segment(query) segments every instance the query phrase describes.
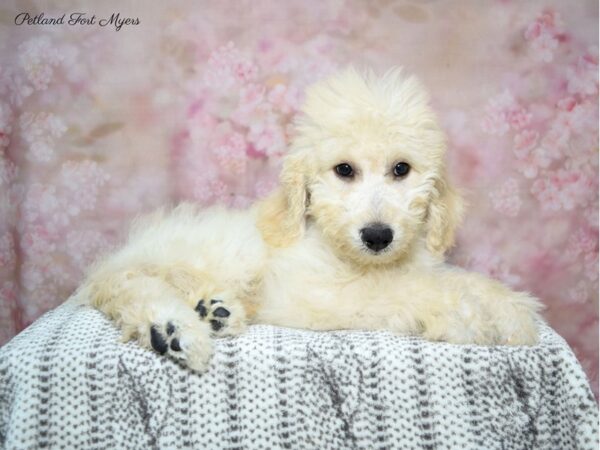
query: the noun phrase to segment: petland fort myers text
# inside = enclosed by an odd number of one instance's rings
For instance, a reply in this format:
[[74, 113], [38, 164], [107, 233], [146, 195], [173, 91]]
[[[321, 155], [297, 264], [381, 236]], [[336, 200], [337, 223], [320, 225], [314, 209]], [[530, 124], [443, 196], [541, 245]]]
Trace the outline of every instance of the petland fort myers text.
[[51, 25], [90, 26], [96, 25], [101, 27], [112, 26], [115, 31], [120, 31], [123, 26], [137, 25], [141, 24], [139, 18], [122, 17], [120, 13], [114, 13], [109, 17], [98, 18], [95, 14], [91, 15], [84, 12], [74, 12], [69, 14], [65, 13], [60, 16], [47, 16], [42, 12], [33, 16], [27, 12], [23, 12], [15, 15], [14, 23], [19, 26], [24, 25], [37, 25], [44, 26]]

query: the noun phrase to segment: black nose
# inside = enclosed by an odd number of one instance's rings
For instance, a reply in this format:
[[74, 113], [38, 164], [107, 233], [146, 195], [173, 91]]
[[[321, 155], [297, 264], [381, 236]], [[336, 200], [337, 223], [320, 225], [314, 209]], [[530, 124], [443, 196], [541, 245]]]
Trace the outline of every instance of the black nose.
[[364, 244], [370, 249], [377, 252], [387, 247], [393, 241], [393, 231], [386, 224], [376, 223], [362, 229], [359, 233]]

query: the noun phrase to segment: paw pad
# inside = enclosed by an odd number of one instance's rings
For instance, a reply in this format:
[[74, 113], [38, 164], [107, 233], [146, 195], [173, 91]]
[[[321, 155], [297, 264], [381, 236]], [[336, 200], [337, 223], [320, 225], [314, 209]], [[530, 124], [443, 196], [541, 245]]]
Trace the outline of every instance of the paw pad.
[[167, 325], [166, 331], [168, 336], [171, 336], [173, 334], [175, 330], [175, 327], [170, 321]]
[[195, 309], [202, 319], [207, 319], [209, 322], [213, 331], [218, 332], [226, 327], [228, 319], [231, 314], [230, 310], [223, 306], [223, 300], [217, 299], [211, 299], [207, 305], [204, 299], [200, 299]]
[[222, 318], [230, 316], [230, 314], [229, 310], [228, 310], [223, 307], [217, 307], [213, 312], [213, 316], [216, 317]]
[[180, 351], [182, 350], [179, 342], [179, 339], [175, 338], [173, 339], [172, 340], [170, 346], [171, 350], [176, 351]]
[[224, 326], [225, 325], [221, 322], [217, 320], [210, 320], [210, 322], [212, 330], [216, 332], [221, 330]]
[[166, 353], [170, 350], [176, 352], [182, 351], [179, 340], [178, 338], [173, 336], [176, 331], [176, 327], [172, 322], [168, 322], [165, 328], [166, 333], [163, 333], [158, 325], [152, 325], [150, 331], [150, 337], [152, 348], [160, 354], [162, 355]]
[[204, 300], [199, 300], [198, 304], [196, 305], [195, 310], [196, 311], [198, 312], [201, 318], [205, 318], [208, 314], [208, 311], [204, 303]]
[[160, 332], [156, 326], [151, 326], [151, 345], [158, 353], [162, 354], [166, 353], [168, 348], [168, 344], [166, 340]]

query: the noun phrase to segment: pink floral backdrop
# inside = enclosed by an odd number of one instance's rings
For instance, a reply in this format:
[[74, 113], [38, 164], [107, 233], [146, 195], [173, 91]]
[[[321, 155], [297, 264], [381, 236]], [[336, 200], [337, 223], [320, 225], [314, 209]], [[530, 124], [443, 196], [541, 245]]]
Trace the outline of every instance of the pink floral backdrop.
[[[570, 343], [598, 393], [598, 3], [592, 0], [565, 1], [304, 0], [280, 2], [273, 0], [231, 0], [215, 2], [61, 2], [11, 1], [0, 4], [0, 345], [66, 298], [78, 284], [85, 268], [97, 255], [118, 244], [133, 216], [185, 198], [206, 205], [220, 201], [241, 208], [275, 187], [280, 160], [292, 133], [290, 123], [299, 108], [306, 85], [347, 64], [383, 70], [398, 64], [419, 75], [431, 91], [435, 107], [448, 134], [450, 173], [467, 194], [470, 208], [452, 259], [455, 263], [491, 275], [519, 289], [530, 290], [546, 303], [545, 318]], [[140, 25], [125, 25], [120, 29], [90, 25], [14, 25], [18, 12], [55, 17], [77, 11], [106, 18], [117, 12], [123, 17], [139, 18]]]

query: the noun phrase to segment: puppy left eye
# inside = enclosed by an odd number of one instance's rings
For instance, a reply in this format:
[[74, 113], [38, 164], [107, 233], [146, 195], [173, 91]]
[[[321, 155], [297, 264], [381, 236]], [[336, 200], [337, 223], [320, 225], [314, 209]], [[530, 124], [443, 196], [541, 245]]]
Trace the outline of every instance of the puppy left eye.
[[396, 177], [401, 177], [406, 176], [409, 172], [411, 168], [409, 164], [404, 162], [398, 162], [394, 168], [393, 172]]
[[354, 175], [354, 169], [350, 165], [346, 163], [343, 163], [338, 165], [334, 168], [336, 172], [340, 177], [345, 178], [352, 178]]

